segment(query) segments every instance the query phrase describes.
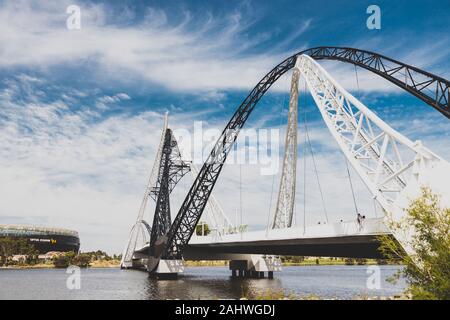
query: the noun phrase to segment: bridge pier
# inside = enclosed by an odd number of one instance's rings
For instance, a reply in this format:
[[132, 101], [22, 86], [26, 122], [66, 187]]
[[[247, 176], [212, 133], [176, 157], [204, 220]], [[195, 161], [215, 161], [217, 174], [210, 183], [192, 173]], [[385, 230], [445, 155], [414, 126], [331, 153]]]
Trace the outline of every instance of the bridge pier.
[[149, 269], [149, 263], [147, 266], [150, 278], [161, 279], [177, 279], [179, 273], [183, 273], [185, 268], [183, 260], [170, 260], [160, 259], [157, 267], [152, 270]]
[[278, 258], [273, 256], [253, 255], [240, 255], [238, 260], [230, 260], [229, 267], [232, 273], [232, 278], [241, 277], [250, 278], [264, 278], [266, 272], [269, 279], [273, 279], [273, 275], [274, 271], [281, 271], [281, 260]]

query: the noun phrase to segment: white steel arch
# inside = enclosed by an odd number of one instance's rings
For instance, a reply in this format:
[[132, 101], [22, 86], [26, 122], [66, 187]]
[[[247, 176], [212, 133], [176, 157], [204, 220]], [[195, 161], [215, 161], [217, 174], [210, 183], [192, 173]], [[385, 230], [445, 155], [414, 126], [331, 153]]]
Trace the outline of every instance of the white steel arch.
[[[450, 166], [447, 162], [422, 145], [420, 141], [413, 142], [389, 126], [373, 112], [336, 82], [317, 62], [307, 55], [302, 55], [297, 58], [295, 67], [305, 79], [309, 90], [329, 130], [347, 159], [359, 175], [374, 198], [385, 212], [385, 216], [391, 220], [398, 221], [404, 216], [404, 209], [410, 199], [417, 194], [418, 189], [424, 184], [438, 187], [436, 180], [430, 179], [430, 172], [434, 171], [436, 176], [449, 176]], [[405, 235], [394, 235], [407, 251]]]
[[298, 147], [297, 143], [298, 125], [298, 86], [300, 74], [299, 68], [294, 68], [292, 76], [290, 94], [288, 118], [285, 141], [285, 149], [280, 184], [276, 206], [272, 223], [272, 229], [287, 228], [292, 226], [293, 215], [295, 202], [296, 179], [297, 153]]

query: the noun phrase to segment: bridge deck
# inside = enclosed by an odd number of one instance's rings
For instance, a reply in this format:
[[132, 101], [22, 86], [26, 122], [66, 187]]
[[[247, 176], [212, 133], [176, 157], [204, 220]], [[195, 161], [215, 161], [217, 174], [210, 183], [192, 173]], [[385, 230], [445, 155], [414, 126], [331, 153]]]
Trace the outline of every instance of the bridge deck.
[[[294, 227], [286, 229], [279, 229], [247, 232], [220, 236], [216, 235], [200, 236], [193, 236], [186, 247], [183, 255], [185, 260], [236, 260], [243, 254], [291, 255], [298, 256], [340, 257], [359, 258], [383, 258], [379, 251], [379, 242], [377, 238], [380, 235], [392, 235], [384, 224], [382, 218], [365, 219], [360, 225], [355, 221], [349, 221], [305, 227]], [[148, 251], [148, 245], [135, 251], [135, 256], [144, 257]]]
[[354, 221], [350, 221], [304, 227], [295, 227], [287, 229], [280, 229], [265, 231], [256, 231], [220, 236], [215, 235], [209, 236], [193, 236], [183, 255], [186, 260], [202, 260], [231, 259], [233, 254], [260, 254], [283, 255], [348, 257], [357, 258], [381, 258], [377, 236], [390, 233], [380, 217], [375, 219], [365, 219], [361, 225]]

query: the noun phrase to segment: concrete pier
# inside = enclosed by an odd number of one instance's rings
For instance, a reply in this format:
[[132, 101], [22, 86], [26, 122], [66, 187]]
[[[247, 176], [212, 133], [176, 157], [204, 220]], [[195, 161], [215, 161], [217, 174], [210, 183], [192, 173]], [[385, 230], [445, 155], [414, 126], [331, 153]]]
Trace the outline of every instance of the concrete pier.
[[273, 279], [274, 271], [281, 271], [281, 260], [278, 258], [273, 256], [253, 255], [240, 255], [236, 256], [240, 260], [236, 259], [230, 260], [229, 267], [232, 273], [232, 277], [234, 278], [237, 276], [240, 278], [261, 278], [261, 279], [265, 277], [265, 272], [267, 272], [267, 276], [271, 279]]

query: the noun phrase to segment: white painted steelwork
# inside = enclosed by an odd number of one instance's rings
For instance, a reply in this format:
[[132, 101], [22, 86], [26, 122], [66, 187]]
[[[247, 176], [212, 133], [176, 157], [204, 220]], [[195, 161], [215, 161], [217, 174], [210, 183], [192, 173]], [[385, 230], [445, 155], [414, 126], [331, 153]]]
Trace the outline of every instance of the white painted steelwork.
[[[361, 178], [374, 198], [383, 210], [385, 215], [382, 219], [369, 219], [365, 221], [363, 230], [356, 221], [334, 223], [318, 226], [292, 227], [289, 223], [289, 212], [284, 205], [282, 210], [277, 210], [272, 223], [273, 230], [268, 231], [257, 231], [226, 235], [219, 239], [213, 236], [205, 237], [193, 237], [189, 244], [241, 242], [272, 239], [276, 240], [314, 238], [359, 235], [362, 231], [365, 235], [391, 233], [387, 226], [393, 221], [399, 221], [404, 217], [409, 201], [419, 195], [420, 187], [425, 185], [449, 198], [450, 164], [422, 145], [420, 141], [413, 142], [389, 126], [367, 107], [337, 83], [318, 63], [308, 56], [302, 55], [297, 60], [294, 70], [291, 88], [290, 119], [287, 124], [293, 131], [285, 136], [290, 150], [286, 150], [282, 176], [295, 171], [292, 162], [296, 155], [291, 147], [296, 141], [296, 126], [292, 125], [295, 105], [292, 98], [299, 99], [293, 92], [294, 84], [297, 83], [299, 74], [305, 78], [309, 90], [329, 130], [347, 159]], [[278, 197], [284, 199], [295, 199], [295, 178], [291, 181], [288, 185], [294, 188], [280, 188]], [[407, 233], [394, 235], [407, 251], [412, 252], [407, 244], [411, 235]]]
[[294, 68], [292, 76], [291, 85], [289, 106], [288, 121], [285, 140], [285, 151], [283, 160], [283, 164], [279, 190], [276, 207], [272, 223], [272, 228], [274, 229], [291, 227], [292, 223], [295, 202], [297, 154], [298, 112], [298, 86], [300, 74], [299, 68]]
[[[449, 176], [450, 170], [450, 164], [422, 145], [420, 141], [413, 142], [389, 126], [367, 107], [337, 83], [318, 63], [308, 56], [303, 55], [297, 58], [295, 67], [299, 69], [328, 128], [346, 157], [383, 210], [388, 221], [399, 221], [405, 214], [405, 209], [411, 199], [418, 195], [418, 191], [421, 186], [427, 185], [434, 191], [444, 190], [442, 185], [443, 180], [449, 187], [449, 180], [444, 180], [444, 176]], [[408, 252], [408, 235], [393, 234]]]
[[273, 229], [268, 232], [264, 230], [256, 231], [251, 231], [243, 233], [225, 235], [220, 239], [210, 236], [193, 236], [189, 243], [193, 245], [198, 244], [217, 244], [247, 242], [251, 241], [272, 240], [305, 239], [309, 239], [328, 238], [350, 236], [373, 235], [390, 234], [389, 230], [384, 223], [383, 218], [369, 218], [360, 223], [355, 220], [345, 221], [326, 224], [311, 225], [304, 228], [299, 226], [282, 229]]

